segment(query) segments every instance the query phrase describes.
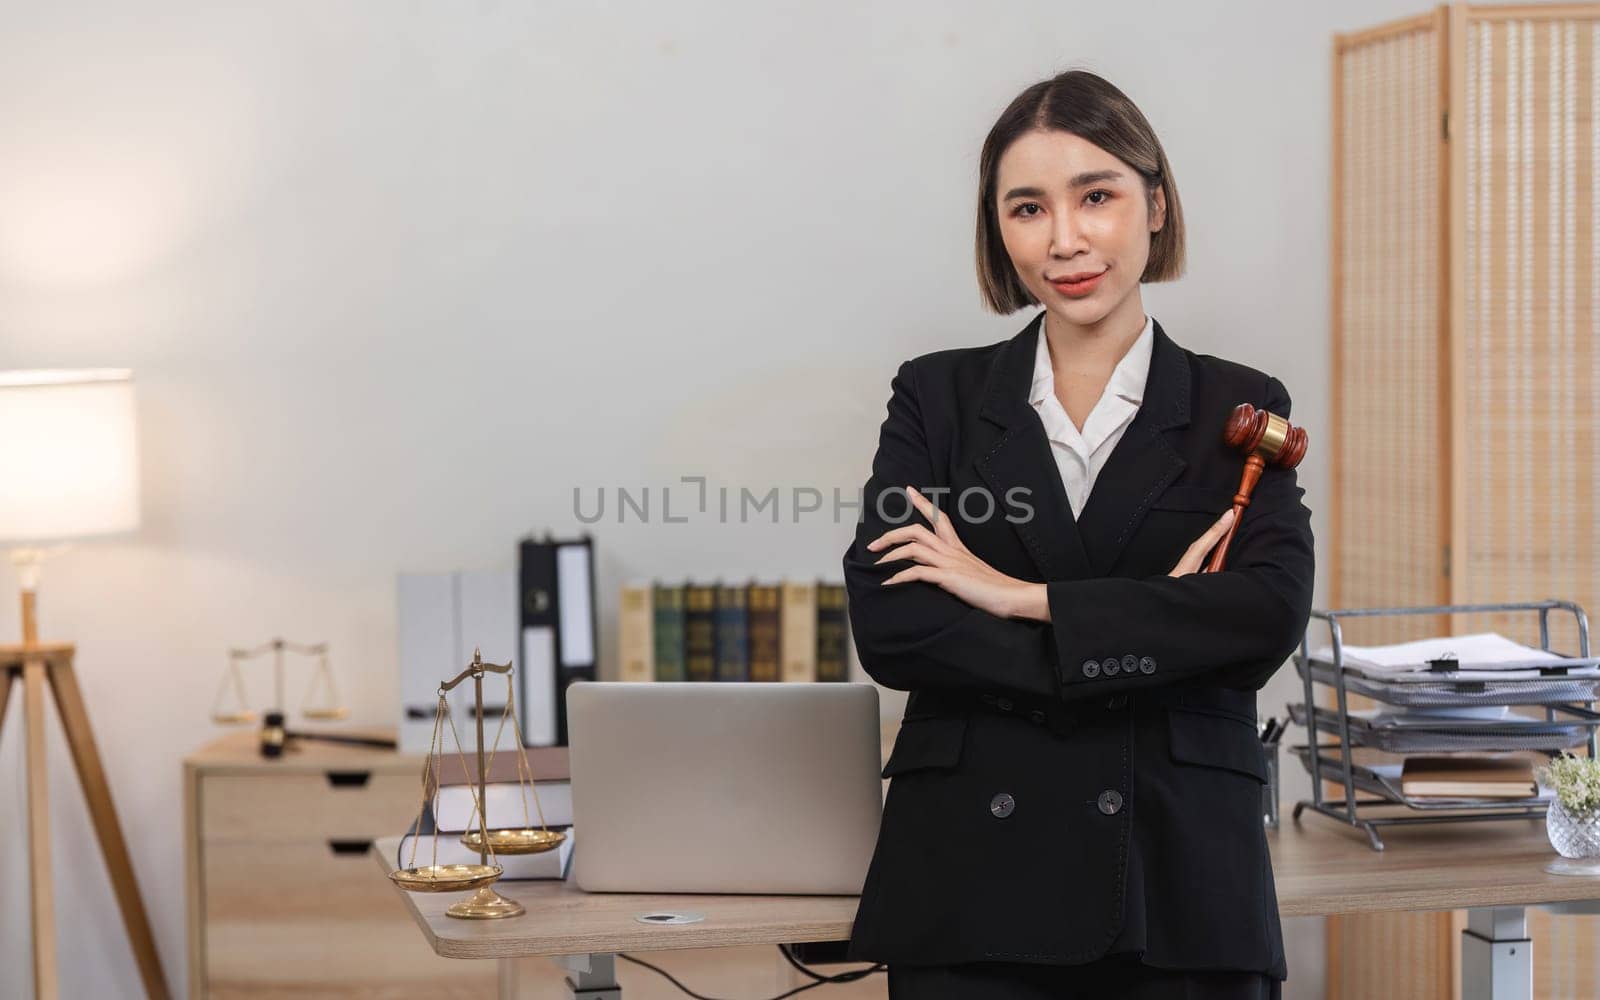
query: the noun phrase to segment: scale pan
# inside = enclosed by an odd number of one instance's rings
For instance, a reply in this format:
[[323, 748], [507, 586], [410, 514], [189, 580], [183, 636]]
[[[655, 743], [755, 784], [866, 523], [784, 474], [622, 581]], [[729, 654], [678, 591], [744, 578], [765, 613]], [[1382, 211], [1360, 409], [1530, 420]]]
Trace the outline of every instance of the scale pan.
[[[513, 829], [497, 829], [488, 831], [488, 844], [495, 854], [520, 855], [540, 853], [554, 849], [566, 840], [565, 832], [534, 828], [517, 828]], [[474, 830], [463, 835], [460, 842], [471, 850], [482, 851], [480, 831]]]
[[344, 707], [304, 709], [301, 714], [308, 719], [323, 720], [342, 720], [349, 716], [349, 709]]
[[434, 865], [400, 869], [390, 873], [388, 877], [404, 890], [412, 892], [455, 892], [482, 888], [498, 880], [504, 870], [498, 866], [474, 865]]
[[218, 712], [212, 714], [212, 721], [218, 724], [241, 724], [254, 722], [257, 718], [257, 714], [252, 711], [240, 711], [236, 712]]

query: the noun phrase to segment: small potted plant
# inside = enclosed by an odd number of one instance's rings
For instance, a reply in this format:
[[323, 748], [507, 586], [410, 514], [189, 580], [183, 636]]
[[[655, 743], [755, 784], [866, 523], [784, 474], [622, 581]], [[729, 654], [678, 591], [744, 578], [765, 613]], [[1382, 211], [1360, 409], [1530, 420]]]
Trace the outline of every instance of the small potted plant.
[[1562, 873], [1600, 874], [1600, 760], [1564, 753], [1536, 771], [1536, 776], [1540, 783], [1551, 788], [1555, 793], [1547, 812], [1547, 834], [1552, 845], [1563, 858], [1572, 860], [1554, 862], [1547, 870]]

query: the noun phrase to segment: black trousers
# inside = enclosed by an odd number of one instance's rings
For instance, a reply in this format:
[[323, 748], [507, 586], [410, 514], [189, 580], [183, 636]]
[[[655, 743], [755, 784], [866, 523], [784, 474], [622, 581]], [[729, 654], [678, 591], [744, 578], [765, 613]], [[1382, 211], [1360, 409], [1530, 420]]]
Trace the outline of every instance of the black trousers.
[[1210, 971], [1168, 971], [1148, 967], [1128, 959], [1110, 958], [1074, 967], [994, 962], [982, 962], [935, 966], [888, 965], [888, 1000], [1107, 1000], [1281, 1000], [1281, 982], [1260, 972]]

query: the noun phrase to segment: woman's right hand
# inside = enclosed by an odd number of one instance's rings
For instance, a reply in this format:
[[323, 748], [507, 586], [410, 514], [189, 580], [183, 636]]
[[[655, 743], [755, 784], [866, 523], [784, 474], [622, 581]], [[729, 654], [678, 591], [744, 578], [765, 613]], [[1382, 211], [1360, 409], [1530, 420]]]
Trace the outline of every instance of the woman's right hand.
[[1214, 547], [1226, 534], [1234, 519], [1234, 510], [1230, 508], [1205, 532], [1193, 542], [1168, 575], [1176, 577], [1198, 572]]

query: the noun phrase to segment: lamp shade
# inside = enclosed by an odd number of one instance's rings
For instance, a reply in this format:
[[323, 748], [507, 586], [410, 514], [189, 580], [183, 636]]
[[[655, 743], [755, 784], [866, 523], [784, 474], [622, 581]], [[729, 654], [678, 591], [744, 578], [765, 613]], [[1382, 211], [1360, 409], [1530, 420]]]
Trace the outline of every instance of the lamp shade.
[[120, 369], [0, 371], [0, 543], [61, 540], [133, 530], [139, 523], [138, 461], [132, 372]]

